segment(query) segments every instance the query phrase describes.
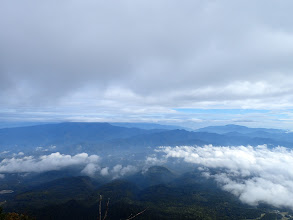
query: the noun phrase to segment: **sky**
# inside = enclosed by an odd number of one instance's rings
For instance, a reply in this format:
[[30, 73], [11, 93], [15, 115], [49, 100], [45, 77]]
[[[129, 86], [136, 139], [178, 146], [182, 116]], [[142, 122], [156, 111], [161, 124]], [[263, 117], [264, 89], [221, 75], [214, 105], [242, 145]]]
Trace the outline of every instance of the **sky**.
[[0, 0], [0, 121], [2, 125], [25, 122], [91, 121], [154, 122], [165, 124], [174, 124], [195, 128], [211, 125], [238, 124], [253, 127], [266, 127], [292, 129], [293, 111], [293, 41], [292, 10], [293, 2], [288, 0], [281, 1], [263, 0], [258, 1], [208, 0], [165, 0], [117, 1], [87, 0], [83, 1], [71, 0], [57, 1], [18, 0], [10, 1]]

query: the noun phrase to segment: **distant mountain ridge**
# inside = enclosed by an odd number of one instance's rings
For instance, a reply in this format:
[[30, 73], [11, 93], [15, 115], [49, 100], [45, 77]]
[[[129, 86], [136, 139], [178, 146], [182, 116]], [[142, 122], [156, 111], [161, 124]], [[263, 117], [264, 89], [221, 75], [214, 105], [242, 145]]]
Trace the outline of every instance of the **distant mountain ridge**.
[[156, 129], [170, 130], [181, 129], [188, 130], [192, 130], [192, 129], [184, 127], [173, 125], [165, 125], [154, 123], [137, 123], [119, 122], [112, 122], [109, 124], [116, 126], [118, 126], [130, 128], [137, 128], [149, 130]]
[[249, 128], [249, 127], [232, 124], [227, 124], [229, 125], [219, 126], [210, 126], [198, 129], [195, 131], [202, 132], [206, 132], [222, 134], [233, 132], [237, 132], [242, 134], [246, 134], [256, 132], [262, 132], [278, 134], [280, 133], [284, 133], [288, 132], [286, 130], [278, 129], [259, 128]]
[[100, 123], [66, 122], [68, 123], [50, 124], [38, 125], [23, 127], [10, 128], [6, 128], [0, 129], [0, 146], [7, 145], [9, 146], [14, 145], [31, 146], [57, 144], [74, 144], [85, 141], [95, 143], [113, 139], [121, 138], [125, 138], [141, 134], [146, 134], [158, 131], [147, 130], [136, 128], [128, 128], [110, 125], [109, 123]]
[[195, 145], [202, 146], [207, 144], [211, 144], [219, 146], [225, 146], [232, 145], [236, 146], [243, 145], [251, 145], [253, 146], [265, 144], [269, 146], [278, 146], [293, 147], [293, 133], [289, 133], [285, 130], [258, 128], [250, 128], [243, 126], [236, 125], [216, 126], [203, 128], [196, 131], [187, 131], [183, 129], [177, 129], [173, 130], [165, 129], [145, 129], [116, 126], [106, 123], [95, 123], [71, 122], [69, 123], [47, 124], [23, 127], [0, 129], [0, 145], [2, 151], [12, 151], [16, 152], [23, 151], [36, 151], [37, 146], [46, 147], [56, 145], [58, 151], [71, 154], [80, 152], [95, 153], [109, 152], [113, 153], [119, 150], [138, 152], [143, 152], [149, 147], [187, 145]]
[[253, 136], [252, 134], [248, 135], [244, 135], [239, 133], [233, 133], [221, 134], [205, 132], [191, 132], [183, 130], [170, 130], [168, 131], [164, 131], [148, 134], [139, 135], [123, 139], [118, 139], [107, 142], [105, 144], [110, 144], [116, 146], [119, 144], [120, 148], [125, 148], [132, 147], [136, 146], [142, 148], [148, 147], [165, 146], [192, 145], [202, 146], [210, 144], [220, 146], [229, 146], [250, 145], [254, 146], [266, 144], [269, 146], [278, 146], [293, 147], [293, 134], [282, 134], [273, 136], [268, 133], [268, 136], [263, 137]]

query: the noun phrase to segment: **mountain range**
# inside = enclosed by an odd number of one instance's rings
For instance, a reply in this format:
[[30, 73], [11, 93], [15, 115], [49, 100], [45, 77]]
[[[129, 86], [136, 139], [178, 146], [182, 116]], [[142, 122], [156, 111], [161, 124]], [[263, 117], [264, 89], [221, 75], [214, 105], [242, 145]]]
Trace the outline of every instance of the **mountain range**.
[[[110, 197], [108, 219], [126, 219], [130, 216], [146, 210], [138, 219], [281, 219], [286, 215], [276, 212], [274, 207], [260, 202], [257, 207], [242, 203], [238, 197], [227, 191], [223, 190], [223, 186], [213, 179], [203, 175], [205, 170], [197, 164], [180, 164], [176, 158], [162, 165], [160, 160], [156, 158], [157, 148], [161, 146], [171, 146], [192, 145], [201, 146], [208, 145], [219, 146], [260, 145], [265, 144], [269, 147], [282, 146], [293, 148], [293, 134], [285, 130], [260, 128], [251, 128], [237, 125], [215, 126], [198, 129], [193, 131], [184, 129], [180, 127], [164, 126], [154, 124], [116, 123], [72, 123], [46, 124], [0, 129], [0, 156], [1, 160], [0, 189], [10, 193], [0, 194], [0, 204], [6, 212], [13, 212], [24, 213], [38, 219], [97, 219], [100, 194], [104, 198], [102, 202], [102, 213], [106, 212], [106, 203]], [[221, 168], [210, 168], [209, 173], [215, 176], [222, 173]], [[287, 215], [286, 219], [290, 219], [293, 215], [290, 210], [277, 207]]]
[[[123, 123], [118, 126], [107, 123], [60, 123], [58, 124], [46, 124], [23, 127], [0, 129], [0, 146], [3, 151], [18, 152], [32, 152], [38, 150], [45, 150], [49, 152], [57, 150], [64, 153], [76, 153], [85, 151], [90, 153], [105, 152], [116, 150], [139, 152], [144, 151], [148, 147], [187, 145], [196, 145], [200, 146], [209, 144], [221, 146], [236, 145], [251, 145], [253, 146], [266, 144], [270, 147], [282, 145], [291, 148], [293, 145], [293, 134], [285, 130], [258, 128], [250, 128], [236, 125], [216, 126], [199, 129], [195, 131], [189, 131], [182, 129], [163, 129], [159, 126], [162, 129], [144, 129], [132, 127], [121, 127]], [[140, 123], [137, 127], [142, 127]]]

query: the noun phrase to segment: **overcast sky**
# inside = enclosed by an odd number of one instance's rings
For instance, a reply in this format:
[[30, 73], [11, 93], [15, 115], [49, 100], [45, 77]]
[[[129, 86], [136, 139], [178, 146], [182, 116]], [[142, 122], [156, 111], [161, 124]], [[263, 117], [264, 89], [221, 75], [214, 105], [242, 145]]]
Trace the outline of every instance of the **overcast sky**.
[[0, 121], [20, 122], [25, 121], [145, 121], [187, 125], [193, 127], [201, 127], [206, 125], [234, 123], [255, 127], [278, 127], [292, 129], [293, 89], [293, 50], [292, 1], [273, 1], [269, 0], [257, 1], [162, 0], [118, 1], [87, 0], [83, 1], [70, 0], [55, 0], [45, 1], [29, 0], [25, 1], [17, 0], [10, 1], [0, 0]]

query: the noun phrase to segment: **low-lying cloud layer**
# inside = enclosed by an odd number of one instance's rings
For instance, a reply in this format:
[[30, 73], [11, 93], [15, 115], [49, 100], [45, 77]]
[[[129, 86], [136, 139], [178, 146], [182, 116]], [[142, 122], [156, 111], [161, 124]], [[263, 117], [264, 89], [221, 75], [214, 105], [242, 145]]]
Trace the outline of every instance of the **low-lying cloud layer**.
[[138, 171], [138, 169], [134, 166], [131, 165], [123, 166], [120, 164], [118, 164], [111, 168], [107, 166], [108, 167], [102, 167], [97, 164], [91, 163], [90, 163], [86, 165], [86, 167], [80, 172], [82, 173], [89, 176], [93, 177], [97, 175], [100, 175], [107, 178], [117, 179], [118, 178], [123, 177], [123, 176], [132, 174]]
[[[216, 147], [209, 145], [210, 146], [198, 147], [185, 146], [177, 147], [160, 147], [157, 151], [164, 154], [162, 160], [170, 158], [180, 158], [189, 163], [193, 163], [201, 166], [200, 169], [207, 178], [213, 178], [221, 185], [223, 189], [232, 193], [236, 196], [243, 202], [252, 205], [257, 205], [260, 203], [266, 203], [278, 207], [288, 207], [293, 209], [293, 151], [282, 147], [270, 149], [265, 146], [259, 146], [255, 147], [247, 146]], [[217, 174], [211, 174], [208, 170], [212, 168], [219, 168]]]
[[77, 154], [73, 156], [69, 155], [61, 154], [58, 152], [48, 155], [44, 155], [37, 158], [32, 156], [27, 156], [19, 158], [20, 157], [15, 157], [3, 159], [0, 163], [0, 173], [19, 173], [38, 172], [42, 172], [54, 170], [60, 170], [67, 167], [74, 166], [80, 166], [90, 164], [97, 164], [101, 158], [97, 155], [93, 155], [89, 156], [87, 153], [83, 153]]
[[126, 175], [132, 174], [138, 171], [138, 169], [134, 166], [131, 165], [123, 166], [120, 164], [116, 164], [111, 170], [109, 167], [105, 167], [101, 169], [100, 173], [101, 175], [106, 177], [107, 176], [112, 176], [113, 179], [116, 179], [122, 177]]
[[101, 166], [101, 157], [97, 155], [89, 155], [86, 153], [82, 153], [74, 155], [73, 156], [69, 155], [62, 154], [58, 152], [45, 155], [39, 157], [29, 156], [24, 156], [22, 152], [18, 153], [20, 154], [15, 155], [11, 158], [7, 158], [3, 159], [0, 163], [0, 179], [5, 178], [5, 174], [10, 173], [40, 173], [48, 171], [57, 170], [61, 170], [65, 168], [72, 167], [79, 167], [81, 170], [81, 174], [86, 175], [93, 177], [100, 175], [101, 176], [115, 179], [127, 175], [131, 174], [137, 171], [137, 167], [130, 165], [124, 166], [120, 164], [115, 165], [112, 167], [105, 167]]

